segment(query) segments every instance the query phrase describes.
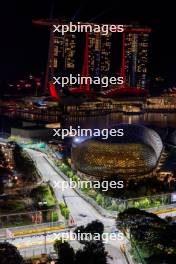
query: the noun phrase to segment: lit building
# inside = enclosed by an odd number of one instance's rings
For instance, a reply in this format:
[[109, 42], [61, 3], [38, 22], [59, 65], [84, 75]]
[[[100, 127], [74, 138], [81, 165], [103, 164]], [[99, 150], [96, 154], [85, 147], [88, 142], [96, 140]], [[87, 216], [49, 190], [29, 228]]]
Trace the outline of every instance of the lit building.
[[[53, 76], [67, 76], [72, 73], [76, 75], [80, 74], [83, 76], [92, 76], [92, 77], [97, 76], [108, 76], [109, 74], [111, 63], [111, 52], [112, 38], [111, 40], [112, 33], [108, 32], [105, 36], [99, 32], [88, 32], [88, 37], [86, 40], [86, 33], [74, 32], [66, 32], [63, 34], [60, 32], [53, 32], [53, 24], [68, 24], [68, 22], [56, 20], [37, 20], [33, 23], [37, 24], [50, 27], [50, 38], [47, 69], [46, 73], [45, 88], [47, 88], [48, 83], [53, 82]], [[95, 24], [91, 23], [92, 27]], [[87, 50], [86, 47], [86, 41], [87, 43]]]
[[[142, 28], [138, 26], [128, 25], [124, 25], [124, 32], [121, 33], [122, 39], [122, 44], [118, 51], [113, 54], [112, 41], [116, 50], [117, 43], [113, 43], [112, 32], [109, 31], [106, 35], [99, 32], [91, 32], [87, 33], [83, 32], [66, 32], [63, 34], [57, 31], [53, 33], [53, 25], [69, 24], [68, 22], [56, 20], [37, 20], [33, 23], [50, 27], [50, 40], [47, 69], [46, 72], [45, 88], [47, 89], [49, 83], [53, 83], [53, 76], [67, 76], [72, 73], [77, 75], [78, 74], [85, 77], [93, 77], [114, 76], [116, 77], [120, 75], [124, 78], [124, 84], [116, 87], [118, 92], [121, 88], [128, 93], [131, 89], [137, 95], [139, 89], [143, 90], [146, 88], [148, 79], [147, 75], [148, 61], [149, 37], [151, 30], [150, 28]], [[90, 92], [90, 85], [83, 87], [81, 85], [75, 84], [76, 92], [84, 93], [85, 91]], [[57, 97], [55, 92], [51, 92], [52, 96]], [[108, 90], [111, 90], [111, 85], [109, 85]], [[118, 62], [116, 59], [116, 54], [117, 54]], [[133, 89], [131, 88], [137, 88], [138, 90]], [[85, 23], [86, 25], [91, 23]]]
[[159, 136], [156, 132], [151, 129], [138, 125], [120, 124], [115, 128], [123, 128], [124, 132], [124, 136], [120, 137], [114, 136], [109, 136], [107, 140], [103, 139], [100, 137], [95, 137], [87, 139], [78, 138], [72, 145], [72, 165], [73, 169], [86, 175], [89, 177], [94, 177], [98, 179], [117, 176], [123, 177], [127, 180], [133, 177], [150, 174], [156, 167], [159, 159], [162, 152], [163, 146], [162, 142]]
[[64, 75], [66, 71], [67, 73], [70, 72], [70, 74], [74, 68], [75, 70], [75, 65], [76, 41], [76, 35], [72, 33], [68, 33], [68, 32], [63, 35], [59, 34], [54, 34], [53, 37], [53, 45], [54, 45], [53, 49], [53, 53], [51, 57], [50, 58], [50, 66], [49, 66], [52, 72], [53, 70], [54, 75], [56, 76], [59, 74]]
[[103, 35], [99, 33], [89, 33], [89, 40], [88, 47], [89, 53], [88, 51], [89, 58], [88, 63], [90, 76], [105, 76], [109, 75], [110, 68], [111, 62], [111, 38], [112, 34], [110, 31], [107, 35]]
[[[56, 34], [53, 34], [53, 45], [54, 43], [53, 51], [53, 55], [50, 59], [50, 71], [53, 71], [52, 66], [54, 69], [54, 75], [60, 75], [72, 73], [81, 73], [80, 70], [79, 62], [83, 61], [84, 50], [84, 46], [80, 43], [85, 41], [85, 34], [77, 33], [73, 33], [67, 32], [63, 35], [57, 32]], [[99, 33], [90, 32], [88, 38], [88, 68], [89, 76], [106, 76], [109, 72], [110, 68], [111, 50], [111, 37], [112, 33], [108, 33], [107, 35], [103, 35]]]
[[130, 26], [127, 31], [124, 35], [124, 61], [126, 84], [130, 87], [146, 88], [147, 84], [147, 80], [148, 76], [147, 77], [148, 67], [148, 61], [149, 39], [149, 35], [151, 30], [148, 28], [146, 28], [135, 31], [135, 28], [134, 28], [130, 30]]

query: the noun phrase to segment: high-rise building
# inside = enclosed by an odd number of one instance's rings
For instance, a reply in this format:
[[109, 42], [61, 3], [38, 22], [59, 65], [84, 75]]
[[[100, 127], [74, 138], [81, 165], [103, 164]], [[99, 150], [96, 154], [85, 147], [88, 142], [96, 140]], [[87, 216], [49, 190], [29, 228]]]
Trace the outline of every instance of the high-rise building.
[[149, 39], [149, 34], [151, 30], [148, 28], [135, 28], [131, 28], [127, 28], [127, 30], [124, 34], [124, 59], [125, 75], [126, 83], [129, 87], [146, 88], [148, 76], [147, 77], [148, 69], [148, 61]]
[[109, 75], [110, 68], [111, 62], [111, 39], [112, 33], [110, 32], [109, 31], [107, 35], [103, 35], [100, 33], [89, 33], [88, 53], [89, 58], [88, 61], [89, 68], [89, 72], [91, 76], [105, 76]]
[[[126, 91], [130, 90], [136, 91], [132, 88], [141, 89], [139, 88], [145, 89], [147, 87], [148, 75], [147, 77], [148, 69], [148, 57], [150, 28], [136, 26], [132, 25], [124, 25], [124, 31], [118, 36], [122, 37], [122, 41], [121, 50], [119, 45], [113, 45], [114, 40], [110, 31], [106, 34], [102, 34], [102, 32], [66, 32], [63, 34], [60, 32], [53, 32], [53, 25], [69, 24], [65, 22], [56, 20], [36, 20], [34, 23], [51, 27], [50, 28], [50, 40], [48, 61], [46, 73], [45, 89], [50, 81], [51, 83], [54, 76], [67, 76], [70, 74], [80, 74], [81, 76], [92, 77], [97, 76], [101, 77], [106, 76], [115, 76], [120, 75], [124, 77], [124, 84], [120, 86], [116, 85], [115, 89], [119, 89], [126, 88]], [[113, 57], [112, 46], [118, 49]], [[84, 88], [83, 86], [79, 87], [82, 92], [85, 88], [88, 92], [89, 87]], [[109, 89], [111, 93], [113, 93], [111, 85]], [[91, 24], [85, 23], [82, 25], [89, 25]], [[121, 65], [121, 70], [119, 69], [119, 65]], [[78, 22], [80, 26], [82, 24]], [[118, 63], [116, 58], [118, 58]]]
[[[57, 32], [56, 34], [53, 34], [53, 43], [52, 52], [54, 57], [52, 60], [52, 54], [50, 60], [50, 68], [54, 67], [54, 73], [61, 74], [67, 72], [67, 74], [71, 73], [75, 71], [78, 73], [79, 68], [78, 65], [81, 60], [84, 64], [84, 45], [80, 46], [80, 42], [85, 43], [85, 34], [79, 33], [71, 33], [67, 32], [63, 35]], [[90, 76], [97, 76], [106, 75], [109, 73], [110, 67], [111, 43], [111, 37], [112, 33], [108, 33], [107, 35], [103, 35], [100, 33], [96, 33], [92, 32], [88, 34], [88, 71]], [[81, 49], [77, 48], [79, 47], [81, 46]]]
[[72, 33], [66, 33], [65, 35], [57, 34], [58, 35], [53, 35], [53, 40], [52, 38], [53, 44], [53, 56], [50, 57], [50, 63], [49, 67], [52, 68], [54, 68], [54, 74], [56, 75], [65, 73], [65, 71], [70, 71], [70, 72], [75, 68], [75, 64], [76, 42], [76, 35]]
[[[63, 34], [57, 31], [53, 33], [53, 25], [64, 24], [69, 24], [64, 21], [52, 20], [37, 20], [33, 23], [37, 24], [50, 27], [51, 32], [50, 35], [50, 39], [48, 59], [48, 64], [46, 72], [46, 84], [52, 80], [53, 76], [66, 76], [72, 73], [81, 74], [85, 71], [83, 69], [87, 68], [88, 76], [105, 76], [109, 75], [109, 73], [111, 62], [111, 39], [112, 33], [108, 32], [105, 36], [99, 32], [89, 32], [86, 39], [86, 33], [74, 32], [66, 32]], [[88, 24], [93, 26], [95, 24], [84, 23], [84, 25]], [[88, 60], [85, 61], [86, 56], [85, 55], [86, 51]], [[87, 40], [87, 50], [85, 49]]]

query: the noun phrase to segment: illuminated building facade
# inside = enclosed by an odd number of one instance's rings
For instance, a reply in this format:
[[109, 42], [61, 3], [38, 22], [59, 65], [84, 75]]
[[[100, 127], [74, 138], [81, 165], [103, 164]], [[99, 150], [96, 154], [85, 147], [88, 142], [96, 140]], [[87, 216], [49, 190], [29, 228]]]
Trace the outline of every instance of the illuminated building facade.
[[[86, 33], [74, 32], [65, 32], [62, 36], [62, 32], [53, 32], [53, 24], [67, 24], [66, 22], [57, 20], [37, 20], [33, 23], [44, 26], [48, 26], [50, 29], [50, 39], [48, 57], [48, 63], [46, 73], [45, 87], [47, 90], [48, 83], [52, 82], [54, 76], [67, 76], [72, 73], [73, 74], [81, 74], [81, 76], [100, 76], [98, 77], [110, 75], [109, 74], [111, 62], [111, 55], [112, 33], [108, 32], [105, 36], [99, 32], [89, 32], [86, 37]], [[91, 24], [92, 26], [95, 24]]]
[[[66, 76], [72, 73], [87, 77], [117, 76], [119, 75], [123, 77], [124, 83], [123, 85], [117, 85], [114, 87], [109, 86], [104, 96], [113, 96], [116, 94], [134, 93], [134, 95], [142, 94], [145, 95], [145, 89], [147, 85], [148, 52], [149, 44], [149, 37], [151, 30], [150, 28], [142, 28], [138, 26], [128, 25], [124, 25], [124, 30], [121, 34], [122, 40], [121, 50], [112, 57], [112, 43], [113, 41], [112, 34], [116, 33], [108, 32], [108, 34], [104, 35], [100, 32], [91, 32], [87, 33], [83, 32], [65, 32], [62, 36], [62, 32], [53, 32], [53, 25], [67, 24], [65, 22], [57, 20], [38, 20], [33, 23], [50, 27], [50, 41], [47, 67], [46, 71], [45, 88], [47, 89], [49, 83], [51, 84], [53, 80], [53, 76]], [[90, 93], [90, 85], [84, 85], [85, 87], [78, 85], [75, 90], [70, 87], [68, 87], [72, 93]], [[50, 87], [50, 92], [52, 96], [58, 98], [54, 87]], [[118, 61], [121, 66], [119, 69]], [[119, 61], [116, 60], [116, 54]]]
[[133, 31], [129, 32], [127, 31], [124, 36], [125, 40], [124, 55], [125, 69], [125, 73], [126, 83], [127, 83], [129, 87], [146, 88], [147, 84], [148, 61], [149, 39], [149, 35], [150, 31], [149, 28], [147, 32], [142, 30], [138, 32]]
[[[82, 37], [83, 42], [86, 34], [77, 33], [73, 33], [67, 32], [63, 35], [57, 33], [53, 35], [53, 45], [54, 43], [53, 52], [53, 59], [51, 55], [50, 62], [50, 68], [54, 67], [54, 73], [57, 74], [70, 73], [74, 73], [74, 71], [78, 71], [78, 61], [77, 56], [83, 59], [84, 47], [82, 47], [82, 50], [78, 50], [78, 43]], [[108, 74], [110, 69], [111, 42], [111, 37], [112, 33], [108, 33], [107, 35], [101, 35], [100, 33], [96, 33], [92, 32], [93, 33], [89, 33], [88, 42], [88, 71], [90, 76], [103, 76]]]
[[66, 72], [70, 72], [70, 74], [75, 67], [76, 43], [76, 35], [72, 33], [66, 33], [63, 35], [59, 34], [57, 34], [53, 35], [53, 46], [54, 44], [53, 51], [53, 58], [51, 55], [50, 62], [50, 69], [53, 68], [54, 68], [54, 74], [56, 75], [60, 74], [62, 75]]
[[118, 128], [124, 128], [124, 136], [120, 137], [113, 137], [109, 136], [107, 140], [103, 139], [99, 137], [90, 138], [85, 140], [79, 138], [73, 143], [72, 148], [72, 166], [76, 171], [81, 172], [87, 175], [94, 176], [99, 179], [116, 176], [124, 177], [127, 180], [135, 176], [146, 175], [153, 171], [157, 165], [159, 159], [163, 148], [162, 142], [158, 134], [154, 130], [138, 125], [134, 125], [124, 124], [117, 127]]
[[88, 59], [89, 70], [90, 76], [105, 76], [109, 75], [110, 68], [111, 62], [111, 40], [112, 34], [110, 31], [107, 35], [103, 35], [99, 33], [89, 33], [89, 37], [88, 50], [89, 50]]

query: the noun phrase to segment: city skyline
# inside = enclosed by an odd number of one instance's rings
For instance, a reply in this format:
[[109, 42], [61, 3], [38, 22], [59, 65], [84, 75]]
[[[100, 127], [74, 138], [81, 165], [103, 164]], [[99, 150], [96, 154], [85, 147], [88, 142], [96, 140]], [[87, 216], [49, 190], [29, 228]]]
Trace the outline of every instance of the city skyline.
[[[151, 41], [152, 48], [150, 56], [151, 60], [150, 73], [153, 76], [161, 76], [165, 78], [167, 83], [171, 85], [175, 84], [174, 68], [176, 65], [175, 47], [175, 41], [172, 34], [174, 27], [171, 5], [165, 6], [154, 6], [149, 2], [144, 8], [135, 2], [128, 6], [132, 8], [126, 8], [125, 4], [119, 3], [113, 4], [108, 2], [108, 7], [105, 2], [102, 6], [97, 3], [92, 10], [92, 3], [85, 2], [66, 5], [60, 4], [55, 0], [55, 11], [53, 15], [57, 18], [65, 15], [66, 18], [71, 19], [87, 21], [92, 18], [95, 22], [113, 22], [117, 23], [124, 22], [131, 22], [136, 21], [139, 23], [152, 27], [153, 31]], [[29, 73], [38, 74], [45, 71], [47, 49], [48, 47], [48, 32], [35, 27], [32, 24], [32, 19], [41, 18], [48, 18], [50, 14], [51, 5], [50, 1], [46, 1], [44, 5], [41, 5], [41, 0], [36, 3], [32, 1], [28, 2], [26, 6], [18, 1], [15, 7], [10, 9], [7, 4], [3, 4], [3, 8], [6, 14], [2, 19], [6, 22], [6, 26], [3, 31], [4, 37], [1, 46], [3, 51], [7, 47], [8, 52], [2, 53], [2, 61], [0, 65], [2, 75], [1, 80], [14, 79], [16, 75], [20, 78], [29, 74]], [[164, 14], [170, 14], [169, 19], [165, 19]], [[13, 24], [13, 31], [8, 29], [12, 28]]]
[[7, 1], [1, 4], [2, 26], [0, 48], [2, 54], [0, 62], [0, 262], [7, 264], [59, 263], [64, 264], [112, 264], [121, 263], [171, 264], [176, 263], [176, 123], [176, 83], [175, 70], [176, 66], [175, 9], [168, 3], [139, 2], [115, 1], [102, 2], [89, 0], [70, 2], [66, 0], [62, 2], [58, 0]]

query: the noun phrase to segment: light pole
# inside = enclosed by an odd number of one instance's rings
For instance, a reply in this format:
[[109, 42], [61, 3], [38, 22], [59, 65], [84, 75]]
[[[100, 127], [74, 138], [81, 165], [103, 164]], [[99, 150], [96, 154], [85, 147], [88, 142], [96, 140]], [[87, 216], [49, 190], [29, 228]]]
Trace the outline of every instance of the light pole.
[[44, 232], [44, 253], [47, 254], [47, 250], [46, 243], [47, 234], [48, 233]]

